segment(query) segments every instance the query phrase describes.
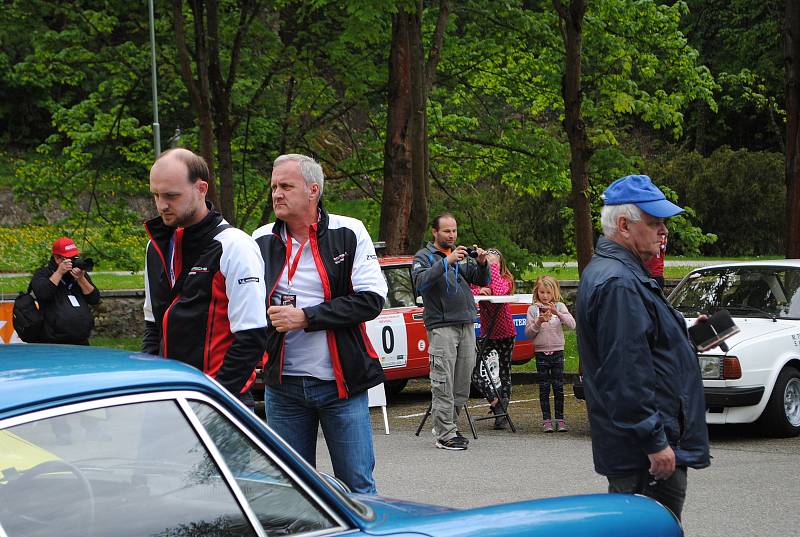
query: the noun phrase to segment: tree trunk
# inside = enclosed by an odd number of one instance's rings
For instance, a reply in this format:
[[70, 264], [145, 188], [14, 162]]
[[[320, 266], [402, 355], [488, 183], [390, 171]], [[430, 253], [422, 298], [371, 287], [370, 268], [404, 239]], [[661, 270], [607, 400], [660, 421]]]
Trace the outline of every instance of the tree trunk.
[[799, 77], [800, 63], [800, 3], [796, 0], [787, 0], [783, 33], [784, 43], [784, 55], [786, 86], [786, 119], [785, 174], [787, 203], [786, 204], [786, 243], [785, 250], [787, 258], [800, 258], [800, 160], [798, 156], [800, 151], [798, 131], [800, 127], [800, 82]]
[[412, 165], [411, 134], [412, 110], [410, 65], [411, 61], [409, 29], [413, 22], [413, 15], [401, 10], [394, 16], [392, 28], [392, 37], [389, 61], [387, 136], [384, 151], [384, 184], [379, 236], [386, 243], [385, 254], [399, 254], [407, 251], [409, 221], [411, 208], [411, 175]]
[[414, 12], [400, 10], [393, 20], [393, 31], [389, 65], [389, 74], [387, 137], [384, 152], [384, 186], [380, 236], [387, 244], [386, 253], [412, 253], [418, 249], [428, 229], [429, 172], [427, 126], [427, 103], [430, 90], [434, 82], [449, 13], [449, 0], [440, 0], [437, 21], [426, 62], [422, 37], [423, 1], [416, 0]]
[[220, 183], [220, 201], [219, 210], [223, 217], [230, 223], [236, 223], [236, 216], [234, 200], [233, 159], [232, 160], [231, 139], [232, 133], [229, 126], [227, 126], [227, 121], [223, 121], [217, 130], [217, 143], [219, 163], [218, 175]]
[[409, 27], [411, 95], [411, 147], [413, 156], [411, 170], [411, 189], [412, 201], [408, 229], [406, 249], [409, 253], [419, 248], [428, 227], [428, 209], [429, 187], [427, 152], [427, 98], [425, 74], [425, 62], [422, 38], [422, 20], [423, 10], [422, 1], [418, 0], [416, 13], [412, 14], [412, 22]]
[[579, 274], [590, 261], [593, 248], [593, 238], [587, 167], [591, 152], [589, 146], [581, 111], [582, 99], [581, 78], [582, 24], [586, 9], [586, 0], [572, 0], [567, 8], [560, 0], [553, 0], [553, 4], [562, 20], [562, 34], [564, 39], [566, 55], [565, 60], [565, 69], [562, 85], [565, 113], [563, 124], [569, 141], [571, 158], [570, 163], [571, 193], [574, 215], [575, 237]]
[[195, 20], [195, 54], [198, 67], [198, 80], [195, 79], [191, 69], [189, 53], [186, 38], [181, 0], [173, 0], [173, 21], [181, 76], [189, 94], [191, 105], [197, 115], [199, 131], [199, 153], [207, 162], [210, 173], [210, 178], [207, 198], [218, 208], [219, 202], [214, 169], [214, 145], [213, 125], [209, 95], [208, 73], [204, 66], [206, 57], [202, 22], [203, 18], [202, 6], [198, 6], [193, 3], [192, 8]]

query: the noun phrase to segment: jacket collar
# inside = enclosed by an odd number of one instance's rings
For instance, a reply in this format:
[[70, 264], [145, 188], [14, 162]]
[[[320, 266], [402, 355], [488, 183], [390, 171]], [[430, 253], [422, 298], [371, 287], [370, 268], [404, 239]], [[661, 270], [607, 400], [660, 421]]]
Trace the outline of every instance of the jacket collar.
[[434, 254], [437, 254], [443, 257], [447, 256], [440, 250], [436, 247], [434, 243], [429, 241], [426, 245], [426, 249], [430, 252]]
[[[207, 215], [199, 222], [188, 227], [184, 228], [183, 237], [184, 244], [189, 244], [205, 236], [219, 225], [223, 220], [222, 216], [217, 212], [212, 204], [206, 200], [206, 206], [209, 210]], [[168, 226], [163, 221], [159, 215], [145, 222], [144, 226], [150, 234], [151, 238], [160, 243], [169, 241], [177, 228]]]
[[[319, 218], [316, 227], [316, 233], [317, 237], [323, 236], [329, 226], [329, 215], [322, 205], [322, 201], [320, 200], [318, 207]], [[273, 226], [272, 232], [283, 240], [283, 234], [286, 227], [286, 222], [280, 219], [276, 219]]]
[[606, 258], [614, 259], [620, 262], [630, 269], [637, 278], [644, 283], [648, 283], [652, 280], [640, 259], [632, 252], [623, 246], [603, 236], [598, 239], [595, 251], [595, 255]]

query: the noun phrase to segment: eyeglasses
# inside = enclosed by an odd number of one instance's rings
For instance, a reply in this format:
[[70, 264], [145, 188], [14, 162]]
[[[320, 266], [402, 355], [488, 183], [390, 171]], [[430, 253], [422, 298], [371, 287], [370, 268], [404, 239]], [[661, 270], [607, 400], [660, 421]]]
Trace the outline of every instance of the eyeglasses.
[[488, 255], [492, 255], [500, 257], [501, 255], [501, 254], [498, 249], [491, 248], [486, 251], [486, 252]]

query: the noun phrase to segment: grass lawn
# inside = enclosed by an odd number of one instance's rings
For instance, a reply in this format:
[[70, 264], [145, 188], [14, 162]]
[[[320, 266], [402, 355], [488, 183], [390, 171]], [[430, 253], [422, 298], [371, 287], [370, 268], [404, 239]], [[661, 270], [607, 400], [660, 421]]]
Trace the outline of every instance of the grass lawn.
[[123, 337], [119, 338], [99, 337], [91, 337], [90, 342], [91, 346], [111, 348], [133, 351], [139, 351], [141, 347], [141, 338], [137, 338]]
[[[558, 280], [579, 280], [577, 267], [534, 267], [524, 272], [522, 279], [533, 283], [539, 276], [548, 275], [552, 276]], [[665, 277], [668, 279], [680, 279], [696, 267], [684, 266], [667, 266], [665, 269]]]
[[[573, 330], [567, 330], [564, 332], [565, 338], [565, 359], [564, 372], [569, 373], [578, 373], [578, 357], [576, 336], [576, 332]], [[525, 364], [524, 365], [512, 366], [512, 372], [535, 372], [536, 370], [535, 360], [532, 360]]]

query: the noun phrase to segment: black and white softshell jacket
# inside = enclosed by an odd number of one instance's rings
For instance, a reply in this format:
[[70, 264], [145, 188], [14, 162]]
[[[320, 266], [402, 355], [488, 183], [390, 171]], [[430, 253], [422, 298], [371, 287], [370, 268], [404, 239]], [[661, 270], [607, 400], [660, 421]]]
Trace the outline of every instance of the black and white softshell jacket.
[[[302, 308], [308, 320], [307, 331], [325, 330], [339, 397], [344, 398], [364, 391], [384, 381], [384, 374], [377, 354], [367, 336], [365, 323], [379, 315], [383, 307], [387, 291], [387, 284], [382, 274], [372, 241], [362, 222], [356, 219], [328, 213], [320, 207], [318, 222], [310, 227], [309, 239], [314, 261], [322, 284], [324, 301], [316, 306]], [[253, 234], [265, 263], [265, 280], [268, 305], [279, 279], [286, 268], [285, 222], [278, 221], [258, 228]], [[268, 330], [267, 363], [264, 369], [265, 383], [270, 386], [281, 383], [284, 335], [270, 326]]]
[[[151, 241], [147, 244], [145, 274], [145, 334], [142, 351], [182, 361], [201, 370], [218, 381], [235, 395], [245, 393], [255, 379], [255, 368], [263, 361], [266, 339], [265, 287], [263, 280], [263, 262], [254, 240], [242, 231], [229, 225], [209, 204], [210, 212], [201, 222], [185, 228], [168, 228], [158, 216], [144, 224]], [[169, 275], [170, 257], [175, 282]]]

